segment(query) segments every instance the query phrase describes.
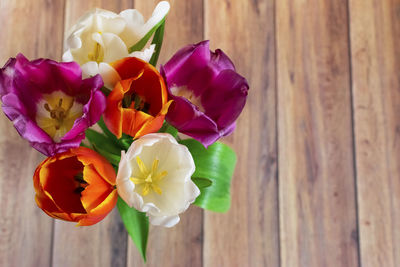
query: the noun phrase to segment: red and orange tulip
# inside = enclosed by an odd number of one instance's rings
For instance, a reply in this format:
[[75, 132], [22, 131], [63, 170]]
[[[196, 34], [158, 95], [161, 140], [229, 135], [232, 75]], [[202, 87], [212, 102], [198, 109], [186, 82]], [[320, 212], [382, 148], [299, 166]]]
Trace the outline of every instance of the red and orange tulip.
[[107, 107], [103, 116], [105, 123], [111, 132], [120, 138], [124, 132], [134, 138], [138, 138], [146, 134], [158, 131], [162, 125], [169, 106], [167, 91], [163, 78], [153, 66], [146, 62], [134, 57], [128, 57], [111, 64], [119, 74], [121, 78], [107, 98]]
[[117, 191], [115, 186], [116, 178], [115, 172], [111, 164], [101, 156], [92, 150], [82, 147], [78, 147], [48, 158], [41, 163], [37, 168], [33, 178], [36, 194], [35, 198], [38, 206], [51, 217], [68, 221], [78, 222], [78, 226], [85, 226], [92, 225], [102, 220], [114, 207], [117, 201]]

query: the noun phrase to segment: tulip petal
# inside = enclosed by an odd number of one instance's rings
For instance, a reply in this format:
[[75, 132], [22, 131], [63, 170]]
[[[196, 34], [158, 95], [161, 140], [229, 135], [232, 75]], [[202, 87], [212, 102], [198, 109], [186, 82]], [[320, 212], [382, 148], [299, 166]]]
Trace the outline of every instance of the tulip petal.
[[89, 226], [94, 224], [102, 220], [115, 206], [117, 202], [118, 198], [117, 190], [113, 190], [103, 202], [95, 208], [91, 210], [91, 213], [87, 216], [78, 221], [80, 222], [76, 225], [81, 226]]
[[[220, 129], [223, 129], [230, 126], [237, 119], [244, 107], [249, 88], [245, 79], [234, 71], [230, 70], [224, 70], [216, 77], [211, 85], [204, 93], [202, 97], [202, 103], [208, 114], [218, 125]], [[222, 99], [224, 99], [224, 104], [222, 105], [218, 102]]]
[[[117, 189], [120, 196], [129, 206], [133, 207], [142, 212], [146, 212], [152, 224], [168, 227], [172, 227], [179, 222], [179, 213], [183, 213], [197, 197], [200, 192], [196, 185], [191, 181], [191, 177], [195, 170], [194, 161], [189, 151], [186, 147], [179, 144], [171, 135], [165, 133], [147, 134], [146, 135], [134, 141], [126, 153], [122, 153], [117, 178]], [[150, 188], [143, 194], [143, 184], [136, 182], [145, 179], [149, 174], [154, 178], [147, 186]], [[139, 158], [145, 167], [139, 167], [137, 162]], [[139, 177], [132, 181], [131, 177]]]
[[[171, 102], [168, 103], [166, 86], [162, 77], [154, 67], [147, 63], [137, 58], [125, 58], [111, 64], [117, 71], [122, 79], [114, 88], [107, 98], [107, 107], [103, 117], [105, 123], [110, 131], [119, 138], [125, 133], [135, 138], [142, 136], [149, 133], [158, 131], [162, 126], [166, 114]], [[130, 106], [122, 102], [125, 96], [134, 97], [131, 101]], [[141, 103], [135, 103], [135, 96], [140, 98]], [[135, 109], [136, 105], [144, 104], [142, 108]], [[140, 109], [145, 109], [145, 112]]]
[[[48, 156], [65, 151], [72, 147], [77, 147], [84, 138], [84, 131], [98, 120], [105, 107], [105, 98], [99, 90], [104, 85], [99, 75], [82, 81], [82, 73], [79, 65], [74, 62], [61, 63], [46, 59], [40, 59], [32, 61], [27, 60], [21, 53], [14, 59], [10, 59], [0, 71], [0, 96], [3, 103], [2, 108], [7, 117], [12, 120], [16, 129], [21, 136], [29, 141], [34, 148]], [[53, 120], [53, 127], [57, 125], [53, 132], [50, 128], [48, 119], [52, 119], [48, 110], [43, 112], [44, 108], [44, 103], [48, 104], [61, 99], [66, 103], [69, 98], [77, 102], [77, 106], [83, 106], [82, 112], [78, 109], [70, 112], [76, 115], [65, 118], [62, 122]], [[38, 127], [39, 120], [44, 125], [46, 129]], [[87, 108], [96, 104], [96, 109]], [[50, 96], [61, 98], [59, 99], [50, 99]]]
[[121, 80], [121, 78], [116, 70], [107, 63], [105, 63], [101, 62], [100, 64], [99, 62], [98, 72], [102, 77], [104, 82], [104, 86], [109, 89], [112, 90], [116, 84], [117, 82]]
[[196, 73], [200, 71], [206, 67], [211, 57], [209, 49], [209, 41], [204, 41], [196, 45], [187, 46], [178, 51], [163, 67], [166, 74], [167, 82], [168, 86], [182, 86], [188, 84], [192, 76], [192, 73]]
[[90, 149], [82, 147], [78, 147], [80, 148], [70, 149], [71, 153], [75, 154], [80, 162], [85, 166], [92, 165], [100, 176], [111, 185], [115, 185], [116, 176], [115, 171], [111, 165], [105, 158], [94, 151]]
[[145, 51], [135, 51], [128, 55], [131, 57], [135, 57], [140, 59], [146, 62], [149, 62], [152, 56], [155, 51], [155, 44], [153, 44], [149, 46], [150, 47], [143, 50]]
[[78, 225], [91, 225], [103, 219], [113, 208], [116, 204], [117, 200], [117, 191], [114, 186], [116, 177], [114, 169], [108, 161], [95, 152], [87, 148], [79, 147], [46, 159], [37, 168], [33, 178], [36, 194], [35, 199], [38, 205], [45, 213], [54, 218], [70, 221], [78, 222]]
[[149, 218], [150, 223], [157, 226], [163, 226], [169, 228], [173, 227], [174, 226], [178, 223], [179, 223], [180, 219], [179, 215], [169, 216], [154, 216], [150, 215]]
[[109, 33], [105, 33], [101, 35], [104, 46], [104, 57], [103, 61], [107, 63], [115, 61], [115, 59], [118, 59], [123, 58], [128, 56], [128, 49], [124, 43], [117, 35]]
[[235, 122], [242, 111], [246, 102], [249, 87], [246, 79], [238, 74], [235, 70], [234, 65], [227, 55], [218, 49], [214, 52], [209, 51], [209, 41], [204, 41], [197, 44], [185, 47], [180, 50], [163, 66], [161, 66], [161, 72], [167, 82], [169, 96], [174, 102], [167, 115], [167, 121], [180, 132], [194, 138], [207, 147], [223, 136], [230, 134], [235, 129]]

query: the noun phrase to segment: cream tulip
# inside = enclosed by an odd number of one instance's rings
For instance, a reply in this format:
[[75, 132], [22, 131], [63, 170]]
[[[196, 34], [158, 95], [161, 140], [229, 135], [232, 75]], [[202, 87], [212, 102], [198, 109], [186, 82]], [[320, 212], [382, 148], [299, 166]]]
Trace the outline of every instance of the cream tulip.
[[99, 73], [102, 77], [106, 87], [112, 90], [116, 82], [121, 79], [118, 74], [109, 63], [127, 57], [136, 57], [148, 62], [154, 51], [156, 45], [152, 45], [142, 51], [135, 51], [129, 54], [129, 49], [138, 42], [155, 26], [164, 19], [168, 12], [170, 7], [168, 2], [162, 0], [156, 7], [151, 17], [145, 22], [141, 13], [134, 9], [125, 10], [118, 14], [113, 12], [96, 8], [90, 11], [80, 18], [70, 31], [66, 40], [65, 45], [66, 50], [63, 56], [63, 61], [76, 61], [81, 65], [84, 77], [94, 76]]
[[142, 212], [146, 212], [149, 218], [151, 224], [167, 227], [171, 227], [177, 224], [180, 219], [179, 214], [183, 212], [193, 203], [200, 193], [199, 188], [192, 182], [191, 177], [195, 170], [194, 162], [191, 154], [186, 146], [179, 144], [170, 134], [164, 133], [156, 133], [146, 135], [133, 142], [131, 146], [126, 153], [123, 150], [116, 182], [119, 195], [130, 207], [133, 207]]

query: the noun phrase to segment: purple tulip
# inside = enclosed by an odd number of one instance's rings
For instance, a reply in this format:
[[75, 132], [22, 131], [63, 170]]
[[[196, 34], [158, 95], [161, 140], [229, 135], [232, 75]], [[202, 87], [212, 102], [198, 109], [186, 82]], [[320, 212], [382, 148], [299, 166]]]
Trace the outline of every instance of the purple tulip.
[[84, 131], [98, 121], [106, 106], [105, 96], [100, 90], [103, 85], [103, 81], [99, 75], [82, 80], [82, 72], [80, 67], [76, 62], [60, 63], [47, 59], [28, 60], [22, 54], [18, 54], [16, 58], [10, 58], [0, 72], [0, 95], [2, 103], [2, 108], [7, 117], [12, 121], [19, 134], [30, 142], [33, 147], [45, 155], [50, 156], [67, 150], [74, 147], [78, 147], [85, 136]]
[[246, 79], [237, 73], [231, 60], [219, 49], [214, 52], [209, 51], [209, 41], [204, 41], [198, 44], [186, 46], [180, 50], [163, 66], [161, 66], [161, 72], [165, 79], [168, 87], [169, 94], [169, 98], [174, 100], [167, 114], [167, 121], [182, 133], [190, 136], [199, 141], [206, 147], [207, 147], [223, 136], [229, 135], [235, 128], [235, 122], [242, 110], [245, 104], [249, 88]]

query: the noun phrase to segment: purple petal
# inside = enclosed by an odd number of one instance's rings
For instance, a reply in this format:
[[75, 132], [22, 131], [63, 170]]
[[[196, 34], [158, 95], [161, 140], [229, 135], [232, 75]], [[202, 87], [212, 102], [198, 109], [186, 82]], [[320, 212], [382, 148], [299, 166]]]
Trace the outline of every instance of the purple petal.
[[163, 67], [166, 74], [167, 79], [167, 83], [174, 86], [179, 86], [186, 85], [190, 81], [192, 74], [206, 67], [211, 57], [209, 49], [209, 41], [204, 41], [200, 43], [195, 45], [190, 45], [179, 50]]
[[[18, 54], [16, 58], [10, 59], [0, 71], [0, 95], [2, 103], [2, 108], [7, 117], [12, 121], [16, 129], [21, 136], [29, 141], [34, 148], [46, 155], [49, 156], [62, 152], [74, 147], [78, 147], [85, 136], [84, 131], [98, 121], [105, 109], [106, 101], [104, 94], [100, 90], [103, 85], [103, 81], [99, 75], [93, 77], [88, 79], [82, 80], [82, 72], [79, 65], [73, 62], [65, 63], [61, 63], [47, 59], [39, 59], [31, 61], [25, 58], [22, 54]], [[83, 105], [83, 115], [75, 121], [71, 130], [62, 137], [61, 142], [56, 142], [36, 124], [36, 111], [38, 101], [42, 100], [44, 94], [49, 94], [61, 90], [66, 94], [75, 98], [75, 100]]]
[[211, 53], [211, 57], [210, 64], [215, 71], [219, 72], [223, 70], [229, 69], [235, 71], [235, 67], [233, 63], [229, 58], [222, 50], [218, 49], [213, 53]]
[[[165, 78], [168, 87], [169, 97], [174, 101], [167, 114], [167, 120], [182, 133], [190, 136], [200, 141], [206, 146], [210, 145], [221, 137], [231, 134], [235, 128], [235, 122], [242, 111], [246, 101], [249, 88], [247, 81], [235, 71], [235, 66], [226, 54], [219, 49], [214, 52], [209, 51], [209, 42], [205, 41], [198, 44], [188, 46], [180, 50], [163, 66], [161, 66], [161, 73]], [[187, 90], [192, 92], [195, 97], [199, 97], [201, 101], [202, 107], [197, 107], [187, 99], [181, 96], [176, 96], [171, 93], [175, 87], [183, 87], [182, 90]]]
[[238, 117], [244, 108], [246, 101], [249, 87], [245, 78], [244, 78], [232, 70], [228, 69], [223, 71], [216, 77], [211, 85], [203, 94], [201, 100], [206, 114], [216, 121], [219, 129], [223, 129], [231, 125]]

